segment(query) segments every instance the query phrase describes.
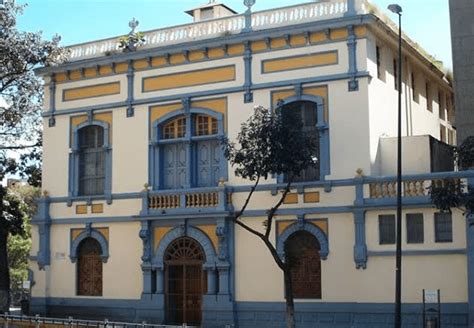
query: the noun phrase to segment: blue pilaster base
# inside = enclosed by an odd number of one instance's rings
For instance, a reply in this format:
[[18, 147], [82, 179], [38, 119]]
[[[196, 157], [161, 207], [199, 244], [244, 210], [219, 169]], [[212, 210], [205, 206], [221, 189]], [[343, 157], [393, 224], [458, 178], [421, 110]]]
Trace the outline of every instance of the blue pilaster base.
[[136, 310], [136, 315], [135, 322], [144, 322], [158, 324], [165, 324], [165, 313], [164, 294], [142, 294], [139, 306]]
[[221, 295], [204, 295], [203, 300], [203, 307], [202, 326], [208, 328], [220, 328], [229, 326], [230, 327], [234, 327], [236, 318], [235, 317], [234, 304], [231, 300], [231, 295]]

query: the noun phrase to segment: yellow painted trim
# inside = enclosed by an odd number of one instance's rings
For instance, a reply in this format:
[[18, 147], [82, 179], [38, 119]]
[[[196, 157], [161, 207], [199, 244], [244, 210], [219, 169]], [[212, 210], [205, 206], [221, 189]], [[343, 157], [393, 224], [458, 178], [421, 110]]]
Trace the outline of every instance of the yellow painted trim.
[[186, 59], [184, 55], [185, 54], [174, 54], [170, 56], [170, 64], [174, 65], [179, 64], [185, 63]]
[[93, 228], [96, 230], [101, 233], [106, 240], [109, 241], [109, 228], [105, 227], [100, 227], [102, 228]]
[[83, 228], [74, 228], [72, 229], [71, 230], [71, 236], [73, 242], [84, 230]]
[[237, 44], [235, 45], [230, 45], [228, 48], [228, 54], [232, 56], [233, 55], [239, 55], [244, 53], [245, 49], [244, 45], [242, 44]]
[[310, 38], [311, 43], [316, 43], [326, 41], [327, 39], [326, 33], [322, 32], [314, 32], [316, 33], [311, 33]]
[[95, 214], [102, 213], [103, 213], [104, 209], [104, 208], [103, 204], [93, 204], [91, 208], [91, 213]]
[[272, 95], [272, 104], [275, 108], [277, 106], [279, 101], [290, 97], [294, 97], [296, 95], [294, 90], [285, 90], [283, 91], [273, 92]]
[[207, 235], [213, 244], [215, 250], [217, 251], [218, 249], [218, 238], [215, 232], [216, 228], [216, 225], [198, 225], [200, 226], [196, 226]]
[[297, 204], [298, 202], [298, 194], [296, 193], [288, 193], [285, 198], [283, 202], [285, 204]]
[[84, 71], [84, 77], [87, 78], [92, 78], [97, 76], [97, 72], [95, 68], [86, 68]]
[[83, 87], [67, 89], [63, 90], [63, 101], [70, 101], [104, 96], [118, 94], [120, 93], [120, 82], [110, 82], [112, 83], [101, 84]]
[[227, 131], [227, 105], [228, 107], [227, 101], [227, 97], [222, 98], [212, 99], [206, 100], [192, 101], [191, 103], [191, 107], [198, 108], [203, 108], [212, 110], [219, 113], [223, 114], [224, 130], [225, 131]]
[[[95, 113], [93, 116], [93, 120], [105, 122], [109, 124], [109, 144], [112, 144], [113, 117], [112, 112], [104, 112], [100, 113]], [[74, 128], [82, 123], [87, 121], [87, 115], [80, 115], [78, 116], [72, 116], [71, 118], [70, 137], [71, 143], [73, 140], [73, 132]]]
[[334, 29], [336, 30], [331, 30], [330, 33], [331, 40], [334, 40], [347, 39], [348, 35], [348, 33], [347, 29]]
[[155, 227], [154, 232], [154, 250], [156, 250], [159, 244], [162, 239], [169, 231], [173, 229], [173, 227]]
[[251, 43], [251, 47], [252, 51], [257, 52], [262, 51], [267, 49], [267, 45], [265, 41], [255, 41]]
[[109, 65], [105, 65], [107, 66], [100, 66], [99, 70], [99, 74], [102, 76], [103, 75], [109, 75], [114, 73], [114, 72], [111, 66]]
[[153, 58], [151, 63], [153, 67], [163, 66], [167, 64], [166, 58], [164, 57], [155, 57]]
[[148, 61], [145, 59], [140, 60], [134, 61], [133, 65], [134, 69], [141, 70], [139, 69], [144, 69], [148, 68]]
[[71, 119], [71, 127], [73, 127], [77, 126], [86, 121], [87, 121], [87, 116], [85, 115], [82, 115], [78, 116], [72, 116]]
[[302, 46], [306, 45], [306, 39], [304, 35], [294, 35], [290, 37], [290, 45], [293, 46]]
[[[321, 229], [326, 235], [327, 237], [328, 233], [328, 224], [327, 220], [323, 219], [308, 219], [307, 222], [314, 225]], [[278, 221], [276, 222], [277, 226], [277, 235], [279, 236], [290, 226], [296, 222], [296, 220], [281, 220], [283, 221]]]
[[321, 66], [332, 65], [337, 64], [338, 60], [338, 51], [330, 51], [328, 52], [316, 53], [298, 56], [289, 57], [266, 60], [262, 62], [263, 70], [262, 68], [263, 73], [268, 73], [285, 71], [289, 70], [309, 68]]
[[366, 26], [356, 26], [354, 30], [355, 35], [358, 37], [363, 37], [367, 35], [367, 30]]
[[86, 214], [88, 213], [88, 206], [86, 205], [76, 205], [76, 214], [81, 214], [79, 215]]
[[75, 71], [71, 71], [69, 75], [70, 80], [78, 80], [82, 78], [83, 77], [81, 71], [79, 70], [73, 70]]
[[224, 49], [220, 48], [211, 48], [213, 49], [209, 49], [208, 53], [208, 57], [211, 59], [216, 58], [221, 58], [225, 56], [225, 52]]
[[235, 80], [236, 71], [235, 66], [224, 66], [226, 67], [221, 67], [202, 70], [179, 73], [143, 78], [143, 92], [157, 91], [171, 89], [186, 87], [203, 85], [222, 82], [233, 81]]
[[191, 62], [198, 61], [202, 60], [206, 58], [205, 55], [204, 51], [199, 50], [197, 51], [191, 51], [189, 54], [189, 59]]
[[277, 39], [272, 39], [270, 43], [272, 49], [276, 48], [280, 48], [288, 46], [285, 38], [275, 38]]
[[304, 203], [316, 203], [320, 202], [320, 193], [318, 192], [305, 192], [304, 195]]
[[55, 79], [57, 83], [65, 82], [68, 81], [68, 77], [66, 73], [59, 73], [55, 74]]
[[124, 62], [125, 63], [120, 63], [116, 64], [115, 69], [116, 73], [123, 73], [128, 71], [128, 63]]
[[165, 115], [176, 110], [182, 109], [182, 104], [180, 103], [175, 103], [171, 104], [154, 106], [150, 108], [150, 122], [153, 122]]

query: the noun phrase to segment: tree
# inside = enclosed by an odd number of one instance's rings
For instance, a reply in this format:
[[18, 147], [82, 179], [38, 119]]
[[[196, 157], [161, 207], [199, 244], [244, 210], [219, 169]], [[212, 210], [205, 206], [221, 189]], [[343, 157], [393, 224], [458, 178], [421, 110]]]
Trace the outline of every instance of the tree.
[[[435, 181], [430, 188], [430, 197], [432, 202], [436, 208], [443, 212], [447, 212], [451, 213], [453, 208], [456, 208], [462, 210], [464, 214], [474, 214], [474, 186], [470, 185], [464, 185], [460, 180], [454, 179], [446, 179], [441, 181]], [[474, 136], [470, 136], [458, 147], [455, 148], [455, 159], [460, 169], [472, 169], [474, 166]]]
[[[41, 66], [50, 66], [63, 62], [67, 56], [67, 52], [58, 46], [60, 38], [56, 37], [51, 41], [42, 40], [41, 33], [23, 32], [16, 30], [16, 17], [23, 12], [24, 6], [15, 5], [13, 1], [7, 0], [0, 9], [0, 180], [4, 180], [7, 176], [12, 174], [29, 175], [28, 179], [35, 184], [39, 184], [38, 167], [38, 160], [40, 156], [41, 136], [41, 109], [43, 97], [43, 86], [40, 78], [35, 76], [34, 69]], [[9, 193], [4, 185], [0, 185], [0, 311], [7, 311], [10, 280], [8, 266], [7, 243], [9, 235], [16, 235], [24, 233], [23, 220], [25, 216], [20, 200]]]
[[[303, 131], [302, 119], [298, 114], [291, 110], [280, 109], [272, 112], [262, 107], [256, 107], [252, 116], [241, 125], [241, 129], [237, 137], [238, 148], [234, 142], [225, 141], [225, 156], [235, 168], [235, 175], [247, 179], [253, 182], [251, 189], [240, 211], [235, 212], [233, 218], [234, 223], [260, 239], [269, 251], [278, 267], [283, 271], [285, 290], [287, 318], [287, 328], [295, 328], [294, 313], [294, 301], [291, 277], [291, 265], [293, 261], [286, 253], [284, 261], [279, 256], [275, 246], [270, 239], [270, 235], [274, 217], [290, 190], [294, 177], [299, 175], [301, 171], [316, 164], [317, 160], [314, 155], [316, 147], [314, 138], [308, 137]], [[285, 174], [287, 182], [282, 192], [274, 206], [268, 209], [266, 219], [264, 223], [264, 232], [262, 233], [245, 224], [241, 219], [260, 182], [267, 179], [273, 175], [280, 175]]]

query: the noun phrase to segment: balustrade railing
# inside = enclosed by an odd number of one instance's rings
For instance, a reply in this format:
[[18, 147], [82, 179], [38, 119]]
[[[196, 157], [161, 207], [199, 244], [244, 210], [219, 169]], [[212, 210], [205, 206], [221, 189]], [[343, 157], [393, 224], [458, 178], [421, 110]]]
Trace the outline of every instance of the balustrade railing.
[[[419, 197], [428, 196], [430, 188], [434, 186], [439, 187], [444, 185], [449, 182], [459, 186], [463, 183], [460, 178], [452, 178], [450, 179], [424, 179], [406, 180], [402, 182], [402, 193], [403, 197]], [[369, 183], [369, 193], [371, 199], [388, 198], [395, 198], [397, 195], [397, 181], [381, 181], [379, 182], [375, 182]]]
[[152, 210], [181, 209], [206, 208], [220, 208], [222, 209], [231, 204], [231, 192], [226, 191], [224, 187], [217, 187], [215, 188], [197, 188], [191, 191], [189, 190], [183, 191], [179, 190], [165, 191], [157, 191], [149, 192], [146, 197], [147, 203], [147, 209]]
[[[187, 24], [144, 32], [144, 44], [139, 49], [144, 49], [173, 44], [223, 36], [230, 34], [236, 34], [242, 32], [245, 27], [245, 14], [240, 14], [216, 19]], [[254, 30], [260, 30], [283, 26], [298, 24], [313, 21], [342, 17], [348, 10], [348, 0], [329, 0], [329, 1], [310, 3], [256, 12], [251, 14], [251, 28]], [[73, 61], [107, 55], [120, 50], [118, 41], [119, 37], [106, 39], [67, 47], [70, 51], [69, 61]], [[366, 0], [354, 0], [356, 4], [356, 13], [368, 13], [368, 6]]]

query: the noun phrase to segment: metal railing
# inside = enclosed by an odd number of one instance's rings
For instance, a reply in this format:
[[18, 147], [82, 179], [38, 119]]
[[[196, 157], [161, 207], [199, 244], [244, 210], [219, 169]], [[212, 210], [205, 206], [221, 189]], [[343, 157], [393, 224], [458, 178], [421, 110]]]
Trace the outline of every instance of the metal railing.
[[146, 322], [138, 323], [133, 323], [110, 321], [106, 319], [102, 321], [94, 320], [87, 320], [75, 319], [71, 317], [65, 318], [58, 318], [42, 317], [38, 315], [34, 316], [26, 316], [10, 315], [6, 313], [0, 316], [0, 327], [9, 328], [19, 327], [28, 328], [58, 328], [58, 326], [73, 327], [86, 327], [109, 328], [185, 328], [183, 327], [189, 328], [194, 327], [184, 324], [179, 326], [167, 325], [147, 324]]
[[[244, 14], [225, 17], [159, 29], [144, 32], [144, 44], [139, 49], [155, 48], [155, 47], [205, 39], [209, 39], [231, 34], [237, 34], [241, 32], [245, 29], [245, 22], [246, 18]], [[255, 12], [251, 14], [251, 28], [254, 30], [260, 30], [283, 26], [299, 24], [312, 21], [316, 21], [342, 17], [348, 10], [348, 0], [331, 0], [323, 2], [309, 3]], [[106, 55], [119, 49], [118, 37], [115, 37], [106, 39], [75, 45], [68, 47], [70, 51], [70, 61], [80, 60], [90, 58]], [[354, 0], [356, 5], [356, 13], [363, 14], [368, 12], [368, 5], [366, 0]]]

